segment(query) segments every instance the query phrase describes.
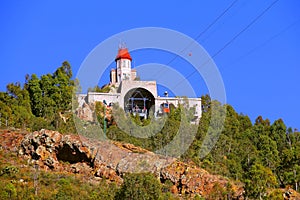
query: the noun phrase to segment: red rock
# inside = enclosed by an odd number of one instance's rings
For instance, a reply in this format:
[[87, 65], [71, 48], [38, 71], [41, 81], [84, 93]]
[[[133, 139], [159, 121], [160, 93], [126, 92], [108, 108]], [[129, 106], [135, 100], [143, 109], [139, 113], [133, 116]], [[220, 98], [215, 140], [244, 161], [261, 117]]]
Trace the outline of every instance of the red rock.
[[170, 189], [173, 194], [188, 194], [193, 195], [198, 194], [204, 197], [208, 196], [214, 189], [216, 184], [221, 188], [225, 188], [230, 182], [233, 187], [234, 195], [239, 196], [243, 190], [241, 185], [238, 185], [223, 177], [209, 174], [208, 172], [190, 163], [184, 163], [179, 161], [174, 158], [161, 156], [130, 144], [126, 144], [118, 142], [112, 142], [107, 140], [101, 141], [92, 140], [76, 135], [63, 135], [56, 131], [43, 130], [25, 134], [6, 132], [0, 132], [0, 143], [2, 147], [11, 150], [17, 148], [20, 156], [33, 159], [43, 169], [57, 171], [63, 171], [103, 178], [121, 184], [123, 180], [122, 178], [123, 174], [141, 172], [151, 172], [163, 182], [167, 180], [172, 181], [173, 185]]

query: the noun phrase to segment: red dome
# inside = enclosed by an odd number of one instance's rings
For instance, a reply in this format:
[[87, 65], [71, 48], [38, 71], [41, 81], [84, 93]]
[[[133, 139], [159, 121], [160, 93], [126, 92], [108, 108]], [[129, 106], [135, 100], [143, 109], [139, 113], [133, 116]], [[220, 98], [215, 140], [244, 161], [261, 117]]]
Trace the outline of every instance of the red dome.
[[129, 53], [127, 48], [119, 48], [118, 53], [118, 54], [115, 59], [115, 61], [119, 60], [120, 59], [128, 59], [132, 61], [132, 59]]

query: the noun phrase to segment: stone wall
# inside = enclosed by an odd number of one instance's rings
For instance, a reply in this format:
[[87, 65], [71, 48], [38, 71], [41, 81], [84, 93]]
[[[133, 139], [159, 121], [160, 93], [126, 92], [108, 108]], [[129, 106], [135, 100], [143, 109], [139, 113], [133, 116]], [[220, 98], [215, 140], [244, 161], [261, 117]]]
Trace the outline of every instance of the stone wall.
[[119, 103], [120, 106], [121, 104], [120, 105], [121, 98], [121, 94], [117, 93], [103, 93], [93, 92], [89, 92], [88, 95], [88, 103], [92, 103], [97, 101], [99, 102], [103, 102], [104, 99], [107, 103], [107, 104], [112, 103]]

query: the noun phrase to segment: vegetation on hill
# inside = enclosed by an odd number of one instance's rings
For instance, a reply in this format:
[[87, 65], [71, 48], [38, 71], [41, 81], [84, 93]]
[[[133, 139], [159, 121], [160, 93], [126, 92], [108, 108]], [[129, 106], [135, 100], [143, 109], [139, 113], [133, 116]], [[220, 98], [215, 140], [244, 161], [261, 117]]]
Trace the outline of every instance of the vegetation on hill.
[[42, 128], [55, 129], [64, 132], [75, 132], [71, 113], [72, 103], [72, 97], [77, 81], [71, 79], [72, 75], [71, 65], [67, 62], [63, 62], [61, 67], [60, 67], [52, 74], [43, 75], [39, 78], [36, 74], [26, 75], [25, 82], [22, 86], [19, 82], [15, 83], [11, 83], [7, 85], [7, 92], [0, 92], [0, 126], [3, 127], [29, 128], [31, 130], [38, 130]]
[[[245, 196], [251, 199], [267, 198], [267, 193], [275, 198], [276, 194], [270, 194], [270, 188], [285, 188], [290, 187], [299, 192], [300, 176], [300, 132], [291, 128], [287, 128], [282, 119], [278, 119], [272, 123], [260, 116], [252, 123], [248, 116], [236, 112], [232, 106], [224, 105], [212, 100], [207, 95], [202, 97], [202, 108], [203, 112], [195, 138], [189, 148], [180, 158], [184, 161], [191, 161], [213, 173], [223, 175], [230, 178], [241, 181], [245, 184]], [[68, 62], [64, 62], [53, 74], [47, 74], [39, 77], [34, 74], [26, 77], [25, 85], [8, 83], [6, 92], [0, 92], [0, 127], [13, 127], [34, 130], [38, 130], [42, 128], [57, 130], [61, 132], [76, 132], [71, 111], [72, 94], [79, 82], [72, 79], [72, 71]], [[116, 125], [110, 126], [107, 131], [107, 135], [110, 139], [128, 142], [152, 151], [158, 150], [173, 140], [179, 128], [179, 123], [185, 123], [184, 127], [187, 135], [194, 125], [187, 123], [189, 119], [182, 119], [180, 113], [184, 106], [180, 106], [172, 110], [162, 129], [150, 137], [146, 138], [137, 138], [124, 132]], [[211, 106], [227, 109], [224, 127], [218, 141], [208, 155], [200, 158], [200, 149], [211, 144], [202, 142], [209, 128], [211, 119]], [[87, 184], [83, 187], [80, 183], [66, 177], [60, 181], [52, 181], [52, 178], [46, 179], [49, 183], [45, 184], [57, 188], [47, 195], [57, 195], [57, 199], [64, 195], [72, 195], [73, 188], [78, 187], [81, 196], [86, 190], [97, 195], [106, 187], [110, 194], [116, 191], [105, 186], [101, 186], [96, 190]], [[19, 173], [2, 173], [1, 178], [6, 177], [1, 183], [1, 192], [6, 191], [5, 195], [11, 198], [17, 198], [23, 186], [19, 184], [9, 184], [9, 177]], [[131, 117], [133, 122], [126, 123], [130, 130], [131, 124], [146, 127], [152, 119], [142, 121], [137, 117]], [[123, 189], [117, 194], [128, 195], [136, 193], [130, 193]], [[141, 182], [147, 185], [148, 181], [147, 175]], [[128, 185], [132, 185], [135, 178], [129, 179]], [[121, 117], [122, 111], [118, 111]], [[46, 173], [45, 176], [53, 176]], [[55, 176], [53, 180], [59, 180]], [[32, 188], [27, 188], [30, 192]], [[42, 189], [47, 190], [46, 186]]]
[[98, 86], [93, 87], [95, 88], [90, 88], [89, 87], [88, 92], [94, 92], [105, 93], [109, 93], [111, 89], [109, 85], [106, 85], [101, 88], [97, 85]]
[[[162, 189], [162, 185], [156, 177], [150, 173], [127, 174], [123, 176], [124, 182], [120, 185], [105, 179], [106, 178], [98, 179], [93, 178], [93, 174], [79, 173], [73, 174], [69, 170], [63, 171], [47, 171], [40, 169], [40, 167], [32, 162], [18, 157], [16, 152], [12, 151], [8, 151], [4, 148], [0, 148], [0, 200], [6, 200], [49, 199], [58, 200], [56, 199], [65, 200], [69, 199], [88, 200], [101, 200], [146, 199], [151, 200], [162, 199], [180, 199], [174, 195], [170, 193], [170, 187], [166, 186]], [[71, 164], [66, 162], [62, 164], [67, 168]]]
[[[192, 161], [212, 173], [222, 175], [236, 180], [241, 181], [245, 184], [245, 196], [254, 199], [266, 198], [267, 191], [272, 188], [292, 188], [299, 192], [300, 176], [300, 132], [287, 128], [282, 119], [278, 119], [271, 124], [268, 119], [264, 119], [260, 116], [256, 119], [253, 125], [248, 116], [236, 113], [232, 106], [228, 105], [222, 105], [213, 101], [207, 96], [202, 96], [203, 109], [203, 113], [197, 133], [193, 142], [185, 153], [180, 157], [184, 162]], [[178, 114], [182, 108], [180, 107], [171, 112], [162, 130], [155, 135], [147, 139], [140, 139], [129, 135], [121, 130], [116, 125], [109, 128], [108, 137], [115, 140], [124, 141], [138, 145], [149, 150], [154, 151], [172, 141], [178, 130], [178, 126], [182, 120]], [[210, 124], [211, 108], [212, 103], [215, 106], [226, 107], [226, 115], [224, 128], [217, 142], [214, 146], [209, 154], [203, 158], [200, 157], [200, 149], [209, 144], [203, 144], [203, 140], [207, 133], [208, 128]], [[139, 117], [134, 119], [137, 124], [141, 124]], [[188, 127], [186, 133], [189, 134]]]

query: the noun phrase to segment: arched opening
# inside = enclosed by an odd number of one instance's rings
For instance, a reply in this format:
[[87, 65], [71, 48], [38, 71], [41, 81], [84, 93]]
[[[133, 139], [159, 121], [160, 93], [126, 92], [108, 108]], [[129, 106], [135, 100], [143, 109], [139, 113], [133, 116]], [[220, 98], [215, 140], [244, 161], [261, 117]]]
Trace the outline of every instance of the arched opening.
[[152, 93], [146, 89], [144, 88], [135, 88], [128, 91], [124, 98], [124, 109], [126, 113], [132, 113], [133, 115], [137, 115], [137, 113], [140, 117], [147, 118], [149, 114], [151, 107], [154, 109], [153, 105], [155, 105], [155, 99]]

